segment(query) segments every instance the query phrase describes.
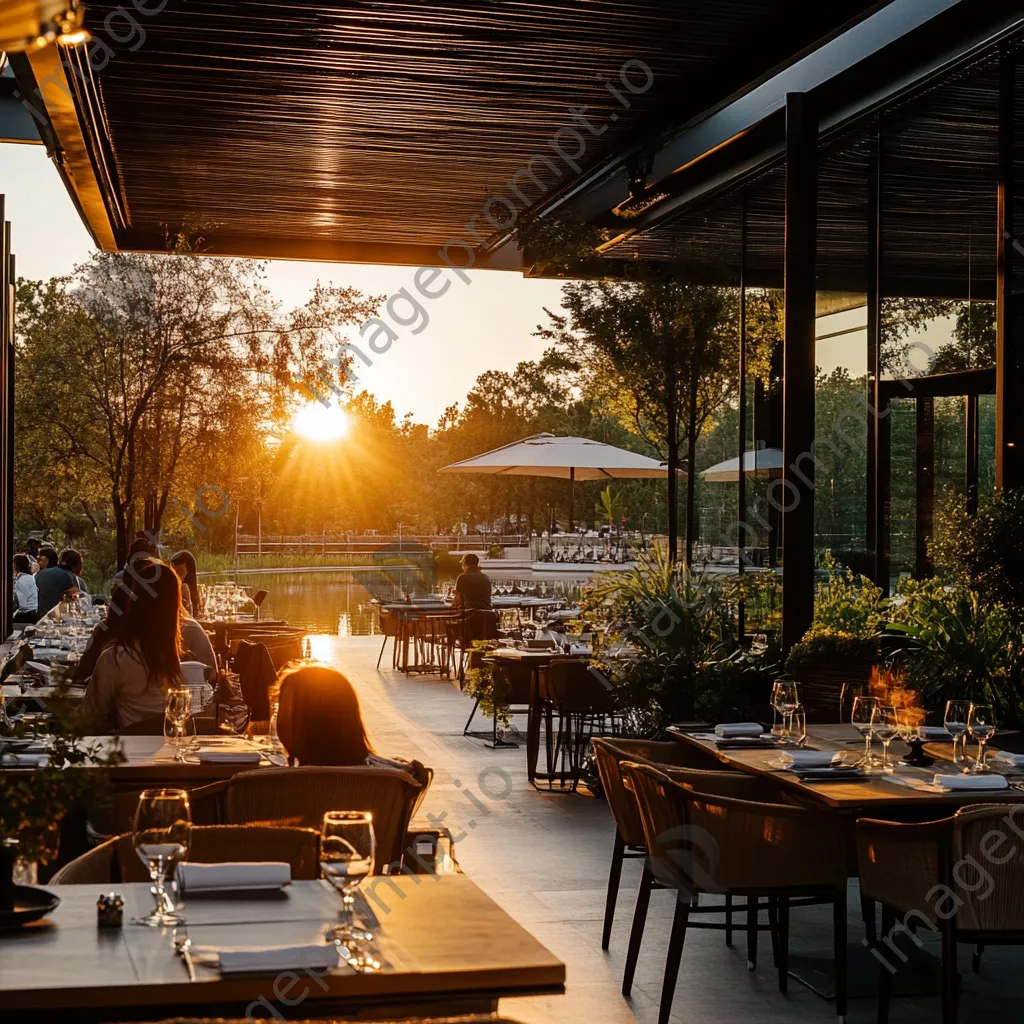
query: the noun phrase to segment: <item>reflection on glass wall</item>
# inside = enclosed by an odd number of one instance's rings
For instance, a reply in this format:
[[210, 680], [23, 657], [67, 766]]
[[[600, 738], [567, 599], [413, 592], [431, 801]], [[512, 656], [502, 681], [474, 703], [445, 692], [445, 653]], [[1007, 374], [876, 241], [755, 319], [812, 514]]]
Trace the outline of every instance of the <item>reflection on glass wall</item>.
[[916, 555], [916, 465], [916, 426], [917, 420], [916, 401], [912, 399], [894, 399], [891, 404], [890, 419], [891, 445], [890, 572], [894, 581], [901, 576], [914, 574]]
[[884, 329], [882, 350], [883, 378], [893, 379], [987, 368], [995, 365], [995, 303], [988, 301], [965, 301], [941, 299], [887, 298], [882, 302]]

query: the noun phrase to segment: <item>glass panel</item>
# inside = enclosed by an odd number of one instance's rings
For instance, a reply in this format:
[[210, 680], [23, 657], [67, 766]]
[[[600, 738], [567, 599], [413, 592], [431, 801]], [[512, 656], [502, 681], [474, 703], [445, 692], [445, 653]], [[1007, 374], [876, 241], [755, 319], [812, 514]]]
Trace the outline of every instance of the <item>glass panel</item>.
[[980, 395], [979, 400], [979, 471], [978, 494], [980, 499], [992, 494], [995, 488], [995, 434], [996, 404], [994, 395]]
[[890, 570], [893, 583], [902, 575], [910, 575], [914, 572], [916, 553], [916, 426], [917, 420], [916, 401], [912, 399], [894, 399], [891, 404], [891, 502], [890, 525]]

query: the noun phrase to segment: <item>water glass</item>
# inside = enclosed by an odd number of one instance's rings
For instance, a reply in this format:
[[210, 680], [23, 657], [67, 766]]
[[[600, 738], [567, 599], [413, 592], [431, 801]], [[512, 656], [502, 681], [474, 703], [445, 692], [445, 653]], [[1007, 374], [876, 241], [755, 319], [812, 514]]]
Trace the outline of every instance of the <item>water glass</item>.
[[167, 690], [165, 704], [164, 737], [175, 749], [174, 760], [183, 762], [189, 741], [189, 731], [187, 727], [191, 720], [192, 700], [191, 690], [186, 687], [175, 687]]
[[155, 900], [154, 910], [147, 916], [137, 919], [136, 923], [154, 927], [176, 925], [184, 922], [184, 918], [175, 911], [175, 904], [164, 886], [178, 864], [187, 860], [191, 835], [191, 819], [188, 792], [183, 790], [159, 789], [140, 792], [133, 828], [133, 847], [150, 874]]
[[986, 744], [996, 732], [996, 720], [992, 706], [972, 704], [969, 711], [968, 720], [968, 729], [971, 735], [979, 745], [979, 750], [976, 762], [968, 770], [973, 773], [983, 773], [988, 770], [985, 763], [986, 749]]
[[889, 761], [889, 746], [891, 742], [898, 734], [898, 718], [896, 708], [890, 705], [876, 704], [872, 714], [871, 725], [871, 732], [881, 740], [883, 747], [882, 769], [886, 772], [892, 771]]
[[333, 939], [347, 948], [350, 954], [354, 953], [359, 944], [372, 936], [354, 927], [353, 910], [356, 893], [363, 879], [372, 872], [375, 856], [376, 843], [371, 811], [330, 811], [324, 815], [321, 829], [320, 864], [322, 875], [342, 896], [343, 906], [341, 923], [331, 931]]
[[944, 717], [944, 727], [951, 735], [953, 739], [953, 759], [955, 764], [960, 765], [964, 764], [966, 760], [966, 734], [972, 705], [970, 701], [952, 700], [947, 702]]

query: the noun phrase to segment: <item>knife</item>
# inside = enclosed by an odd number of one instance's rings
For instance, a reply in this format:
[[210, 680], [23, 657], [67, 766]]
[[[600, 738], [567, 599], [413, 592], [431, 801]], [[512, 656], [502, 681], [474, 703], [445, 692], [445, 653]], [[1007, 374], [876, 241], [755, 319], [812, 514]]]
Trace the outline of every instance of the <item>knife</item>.
[[191, 940], [187, 937], [183, 939], [174, 939], [174, 946], [175, 950], [182, 959], [186, 967], [190, 981], [196, 982], [196, 974], [191, 949]]

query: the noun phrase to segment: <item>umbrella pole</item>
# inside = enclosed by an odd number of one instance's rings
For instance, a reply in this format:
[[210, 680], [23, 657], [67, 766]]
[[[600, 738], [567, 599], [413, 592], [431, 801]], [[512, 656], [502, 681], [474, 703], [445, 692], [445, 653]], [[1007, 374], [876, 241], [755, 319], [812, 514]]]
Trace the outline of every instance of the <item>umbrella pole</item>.
[[569, 503], [568, 532], [571, 533], [574, 531], [574, 491], [575, 471], [574, 467], [570, 467], [570, 474]]

